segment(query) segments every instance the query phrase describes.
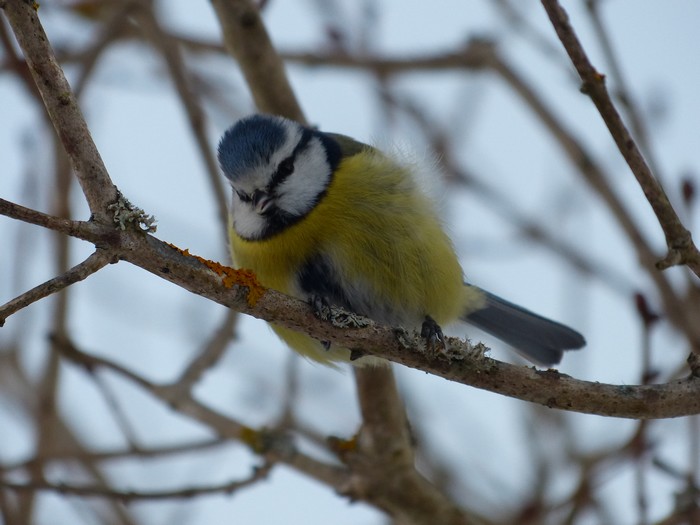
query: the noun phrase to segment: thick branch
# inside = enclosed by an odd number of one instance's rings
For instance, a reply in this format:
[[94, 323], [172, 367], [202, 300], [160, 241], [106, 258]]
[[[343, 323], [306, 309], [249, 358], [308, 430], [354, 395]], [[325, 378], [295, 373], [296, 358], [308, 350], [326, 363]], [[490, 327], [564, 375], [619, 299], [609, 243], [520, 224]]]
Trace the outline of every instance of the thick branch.
[[303, 112], [297, 101], [286, 76], [283, 62], [274, 49], [256, 6], [250, 0], [211, 0], [221, 24], [225, 45], [229, 52], [238, 62], [255, 101], [256, 106], [261, 112], [282, 115], [300, 122], [305, 122]]
[[694, 376], [663, 385], [619, 386], [577, 380], [553, 371], [544, 372], [535, 369], [503, 363], [474, 354], [474, 346], [455, 339], [449, 340], [455, 351], [446, 355], [434, 356], [426, 352], [423, 340], [416, 336], [398, 338], [395, 328], [374, 324], [365, 328], [349, 329], [337, 328], [315, 317], [306, 303], [272, 290], [266, 290], [253, 305], [246, 301], [246, 288], [226, 289], [203, 264], [195, 274], [192, 258], [183, 257], [174, 249], [151, 236], [143, 235], [133, 246], [133, 251], [122, 253], [124, 259], [191, 291], [247, 314], [306, 333], [318, 339], [365, 352], [454, 381], [554, 408], [608, 416], [630, 418], [669, 418], [700, 413], [700, 382]]
[[[146, 233], [134, 231], [116, 231], [90, 223], [65, 221], [66, 232], [93, 242], [108, 243], [114, 255], [199, 295], [240, 312], [308, 334], [318, 339], [380, 357], [457, 382], [554, 408], [606, 416], [643, 419], [678, 417], [700, 413], [700, 381], [695, 376], [661, 385], [619, 386], [577, 380], [554, 371], [543, 372], [535, 369], [503, 363], [478, 355], [471, 344], [455, 339], [448, 341], [453, 350], [447, 354], [433, 355], [425, 351], [424, 341], [419, 336], [403, 334], [390, 327], [372, 323], [369, 327], [352, 329], [338, 328], [315, 317], [306, 303], [272, 290], [265, 290], [250, 280], [248, 275], [188, 255]], [[222, 284], [221, 274], [225, 276], [226, 285]]]
[[442, 493], [414, 468], [415, 461], [412, 440], [404, 407], [396, 386], [393, 371], [390, 367], [368, 367], [355, 370], [358, 395], [363, 424], [356, 440], [356, 448], [342, 456], [354, 474], [347, 492], [354, 498], [368, 500], [394, 517], [397, 523], [428, 524], [473, 524], [482, 522], [470, 516]]
[[194, 274], [192, 258], [184, 258], [169, 246], [150, 236], [144, 236], [142, 242], [148, 246], [136, 246], [134, 252], [125, 253], [124, 258], [193, 292], [247, 314], [309, 334], [315, 338], [366, 352], [458, 382], [551, 407], [606, 416], [636, 418], [669, 418], [700, 413], [700, 381], [693, 377], [661, 385], [629, 386], [609, 385], [577, 380], [553, 371], [544, 372], [531, 368], [506, 364], [484, 357], [474, 356], [472, 345], [454, 339], [450, 340], [456, 351], [448, 357], [427, 355], [421, 338], [399, 339], [395, 330], [390, 327], [373, 324], [367, 328], [353, 329], [337, 328], [316, 318], [305, 303], [272, 290], [267, 290], [253, 306], [245, 300], [245, 289], [229, 290], [223, 287], [215, 276], [201, 265], [198, 272]]

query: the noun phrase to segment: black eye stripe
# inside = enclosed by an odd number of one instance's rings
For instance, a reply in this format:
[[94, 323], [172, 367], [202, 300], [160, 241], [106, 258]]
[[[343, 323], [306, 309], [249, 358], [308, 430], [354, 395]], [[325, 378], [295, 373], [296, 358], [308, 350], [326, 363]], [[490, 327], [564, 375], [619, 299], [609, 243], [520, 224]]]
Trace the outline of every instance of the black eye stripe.
[[269, 188], [271, 189], [275, 187], [285, 180], [286, 178], [294, 172], [294, 163], [295, 157], [291, 156], [282, 161], [278, 166], [276, 171], [273, 175]]
[[282, 176], [287, 176], [294, 171], [294, 157], [289, 157], [281, 162], [277, 170]]
[[[278, 186], [295, 171], [295, 162], [298, 154], [306, 148], [311, 140], [314, 136], [314, 131], [307, 129], [303, 129], [301, 138], [290, 155], [279, 163], [268, 184], [264, 191], [270, 194], [274, 194], [274, 190]], [[254, 202], [254, 197], [242, 191], [234, 190], [241, 202], [250, 203]]]
[[270, 191], [280, 184], [290, 175], [294, 172], [294, 163], [299, 152], [306, 148], [313, 135], [310, 130], [304, 129], [300, 140], [290, 156], [281, 161], [272, 177], [269, 187]]

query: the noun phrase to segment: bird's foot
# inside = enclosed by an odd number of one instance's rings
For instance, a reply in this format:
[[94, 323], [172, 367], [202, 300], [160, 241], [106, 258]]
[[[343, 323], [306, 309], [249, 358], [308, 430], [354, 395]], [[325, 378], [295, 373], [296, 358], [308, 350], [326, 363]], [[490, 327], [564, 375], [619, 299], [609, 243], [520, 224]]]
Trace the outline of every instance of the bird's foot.
[[[334, 326], [340, 328], [361, 328], [369, 325], [371, 321], [366, 317], [347, 310], [341, 307], [330, 304], [326, 298], [318, 294], [310, 295], [309, 302], [315, 314], [318, 318], [329, 322]], [[320, 341], [327, 351], [331, 345], [329, 341]]]
[[445, 338], [441, 328], [435, 320], [431, 316], [426, 316], [421, 328], [421, 337], [426, 340], [426, 347], [430, 350], [435, 350], [439, 349], [444, 351], [446, 347], [445, 344]]

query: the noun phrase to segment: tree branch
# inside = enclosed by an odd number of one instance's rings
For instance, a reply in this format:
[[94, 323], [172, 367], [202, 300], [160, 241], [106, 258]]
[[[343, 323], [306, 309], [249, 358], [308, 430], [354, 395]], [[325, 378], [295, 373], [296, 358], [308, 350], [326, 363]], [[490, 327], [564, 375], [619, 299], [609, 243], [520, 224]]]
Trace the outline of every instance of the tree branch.
[[207, 121], [198, 96], [192, 85], [191, 77], [185, 65], [179, 43], [169, 34], [162, 29], [153, 11], [153, 3], [144, 3], [138, 11], [140, 21], [143, 26], [143, 35], [160, 54], [167, 67], [175, 89], [187, 115], [193, 137], [206, 168], [206, 173], [216, 206], [224, 240], [228, 235], [228, 209], [226, 200], [228, 195], [218, 168], [218, 164], [212, 149], [210, 140], [206, 133]]
[[482, 523], [480, 519], [471, 516], [448, 498], [414, 468], [415, 460], [412, 439], [403, 403], [398, 393], [392, 368], [379, 366], [355, 370], [357, 390], [363, 422], [360, 432], [348, 449], [341, 457], [356, 475], [352, 476], [348, 492], [352, 497], [367, 500], [386, 511], [399, 523], [437, 523], [449, 525]]
[[221, 25], [226, 49], [237, 61], [249, 87], [257, 108], [262, 112], [280, 115], [301, 122], [305, 121], [303, 112], [296, 99], [285, 73], [284, 64], [279, 55], [275, 52], [257, 8], [250, 0], [212, 0], [212, 4], [217, 14]]
[[104, 358], [88, 354], [75, 347], [70, 341], [66, 339], [59, 341], [59, 349], [64, 357], [89, 370], [93, 370], [100, 367], [111, 371], [133, 382], [178, 412], [214, 430], [219, 436], [244, 443], [254, 452], [264, 457], [266, 462], [272, 464], [280, 462], [290, 466], [340, 491], [348, 486], [348, 472], [343, 468], [317, 460], [298, 451], [286, 433], [268, 429], [257, 430], [249, 427], [206, 406], [192, 397], [190, 393], [183, 393], [183, 389], [176, 382], [169, 384], [156, 384], [131, 371], [125, 367]]
[[39, 226], [73, 237], [91, 242], [99, 247], [107, 248], [118, 243], [118, 232], [112, 228], [108, 228], [90, 221], [77, 221], [54, 216], [40, 212], [0, 198], [0, 214], [8, 217]]
[[13, 299], [5, 304], [0, 306], [0, 328], [4, 325], [6, 318], [27, 306], [37, 301], [60, 291], [73, 284], [82, 280], [95, 273], [111, 262], [111, 258], [108, 253], [98, 249], [85, 260], [72, 268], [62, 275], [49, 280], [42, 284]]
[[[700, 413], [700, 381], [694, 376], [660, 385], [618, 386], [577, 380], [554, 371], [543, 372], [536, 369], [503, 363], [477, 354], [483, 347], [453, 338], [449, 339], [451, 351], [443, 355], [433, 355], [426, 351], [424, 341], [416, 334], [405, 334], [391, 327], [372, 323], [367, 327], [347, 329], [335, 327], [330, 323], [317, 319], [306, 303], [272, 290], [261, 288], [246, 272], [234, 270], [213, 262], [194, 257], [145, 233], [136, 231], [116, 231], [90, 223], [60, 220], [61, 230], [93, 242], [103, 242], [110, 237], [114, 255], [186, 289], [237, 311], [308, 334], [315, 338], [409, 366], [453, 381], [554, 408], [613, 417], [648, 419], [676, 417]], [[29, 216], [38, 224], [48, 216], [35, 212]]]
[[641, 266], [649, 275], [656, 285], [663, 302], [668, 318], [687, 335], [693, 346], [700, 349], [700, 327], [686, 304], [681, 301], [666, 275], [658, 271], [656, 265], [657, 257], [632, 216], [609, 182], [611, 178], [582, 143], [547, 106], [545, 102], [502, 57], [495, 53], [491, 62], [491, 67], [522, 100], [533, 112], [548, 130], [586, 182], [602, 199], [625, 233], [627, 238], [634, 248]]
[[36, 3], [19, 0], [8, 0], [1, 5], [27, 60], [36, 86], [40, 92], [50, 118], [72, 162], [91, 211], [96, 220], [107, 223], [110, 221], [108, 205], [117, 199], [117, 191], [108, 174], [101, 157], [92, 139], [88, 128], [78, 104], [62, 71], [56, 60], [46, 35], [36, 13]]
[[42, 456], [35, 456], [29, 459], [18, 461], [14, 463], [3, 463], [0, 469], [4, 472], [16, 471], [29, 468], [37, 464], [69, 462], [79, 460], [84, 462], [97, 463], [133, 459], [146, 460], [152, 458], [160, 458], [164, 456], [177, 455], [213, 449], [227, 443], [225, 439], [218, 437], [214, 437], [175, 444], [150, 447], [148, 446], [128, 447], [111, 450], [97, 451], [72, 450], [68, 451], [62, 450], [52, 451], [52, 455]]
[[264, 290], [246, 273], [233, 270], [214, 263], [193, 257], [141, 231], [119, 230], [89, 222], [71, 221], [48, 216], [0, 199], [0, 213], [87, 240], [123, 259], [190, 291], [238, 311], [306, 333], [315, 338], [381, 357], [458, 382], [551, 407], [580, 412], [618, 417], [641, 418], [665, 418], [700, 413], [700, 382], [694, 376], [662, 385], [624, 386], [606, 385], [577, 380], [554, 372], [543, 372], [530, 368], [510, 365], [473, 354], [474, 347], [463, 341], [450, 340], [453, 350], [449, 354], [436, 356], [426, 353], [422, 340], [417, 337], [398, 337], [395, 328], [373, 324], [363, 329], [340, 329], [316, 318], [305, 303], [271, 290]]
[[654, 176], [621, 118], [610, 97], [605, 84], [605, 76], [597, 71], [589, 60], [569, 20], [568, 16], [557, 0], [542, 0], [543, 5], [557, 34], [579, 75], [582, 81], [582, 91], [589, 96], [597, 108], [611, 135], [638, 182], [653, 210], [666, 237], [668, 252], [665, 258], [657, 263], [658, 269], [665, 269], [671, 266], [685, 264], [700, 278], [700, 254], [693, 242], [691, 234], [683, 225], [663, 189]]
[[615, 86], [613, 92], [617, 101], [623, 109], [629, 121], [632, 132], [657, 180], [662, 184], [663, 178], [660, 174], [659, 165], [654, 158], [652, 146], [650, 142], [648, 128], [637, 106], [634, 101], [634, 97], [623, 73], [622, 66], [614, 50], [609, 31], [605, 27], [600, 11], [601, 0], [586, 0], [586, 7], [591, 20], [592, 26], [610, 70], [610, 75]]
[[73, 485], [65, 483], [54, 483], [42, 480], [37, 480], [30, 482], [22, 483], [0, 480], [0, 488], [17, 492], [49, 491], [64, 495], [87, 497], [98, 497], [118, 500], [126, 503], [134, 501], [147, 500], [182, 499], [211, 494], [223, 494], [230, 495], [237, 491], [250, 486], [262, 480], [267, 478], [273, 466], [272, 463], [253, 468], [253, 472], [247, 479], [232, 481], [224, 484], [171, 490], [153, 491], [119, 490], [101, 485]]

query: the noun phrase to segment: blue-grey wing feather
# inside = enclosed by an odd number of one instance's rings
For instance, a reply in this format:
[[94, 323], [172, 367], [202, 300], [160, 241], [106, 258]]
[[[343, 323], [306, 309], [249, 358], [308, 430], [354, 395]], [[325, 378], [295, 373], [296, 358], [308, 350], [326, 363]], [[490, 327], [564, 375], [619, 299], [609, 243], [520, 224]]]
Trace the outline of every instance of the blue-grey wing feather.
[[482, 289], [485, 300], [485, 306], [481, 309], [465, 315], [464, 320], [491, 334], [510, 345], [536, 362], [546, 365], [551, 365], [559, 363], [565, 350], [575, 350], [585, 346], [585, 339], [580, 333], [560, 323], [553, 321], [503, 299]]

